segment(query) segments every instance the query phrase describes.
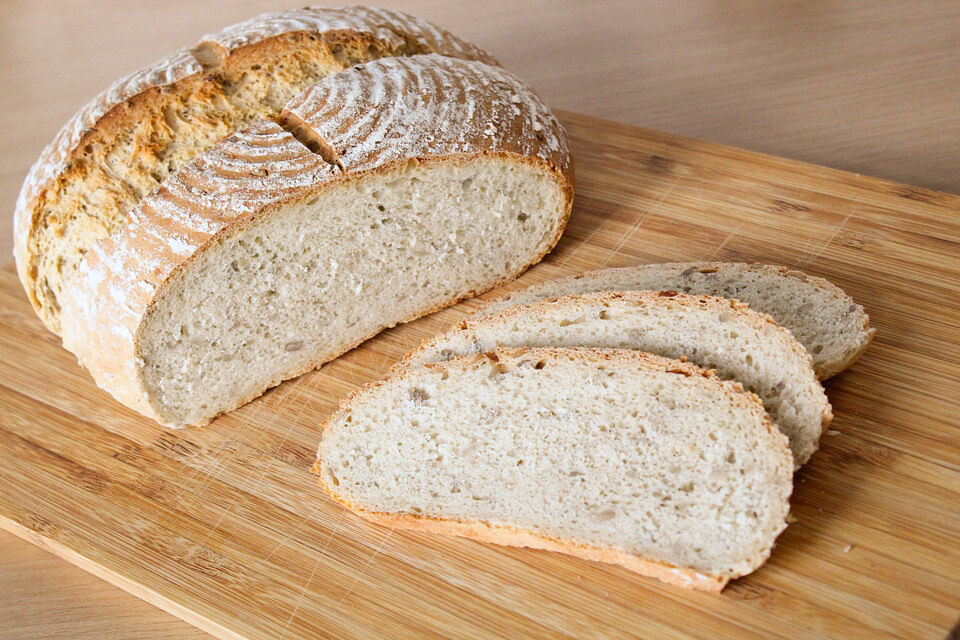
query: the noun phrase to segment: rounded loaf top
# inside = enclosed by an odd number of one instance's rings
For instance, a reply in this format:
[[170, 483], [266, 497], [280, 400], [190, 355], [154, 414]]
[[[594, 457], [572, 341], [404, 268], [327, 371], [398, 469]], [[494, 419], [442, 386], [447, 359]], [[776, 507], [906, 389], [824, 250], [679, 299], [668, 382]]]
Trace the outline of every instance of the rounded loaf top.
[[84, 105], [61, 129], [27, 174], [18, 198], [14, 218], [14, 252], [21, 281], [39, 316], [52, 331], [59, 332], [59, 299], [82, 258], [92, 245], [127, 224], [127, 213], [177, 169], [209, 145], [263, 117], [276, 114], [286, 101], [321, 76], [378, 57], [435, 53], [496, 63], [487, 53], [428, 22], [401, 12], [370, 7], [308, 8], [265, 14], [203, 37], [194, 47], [185, 47], [121, 79]]

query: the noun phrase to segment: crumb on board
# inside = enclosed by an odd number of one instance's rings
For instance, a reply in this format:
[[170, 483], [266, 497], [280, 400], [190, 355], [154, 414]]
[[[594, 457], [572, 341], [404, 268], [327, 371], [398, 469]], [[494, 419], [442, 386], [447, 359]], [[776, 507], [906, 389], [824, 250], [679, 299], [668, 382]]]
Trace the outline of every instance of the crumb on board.
[[843, 552], [845, 553], [849, 553], [853, 547], [853, 545], [852, 544], [848, 544], [844, 547]]
[[827, 431], [826, 435], [830, 436], [834, 436], [839, 435], [842, 433], [838, 430], [834, 430], [832, 429]]

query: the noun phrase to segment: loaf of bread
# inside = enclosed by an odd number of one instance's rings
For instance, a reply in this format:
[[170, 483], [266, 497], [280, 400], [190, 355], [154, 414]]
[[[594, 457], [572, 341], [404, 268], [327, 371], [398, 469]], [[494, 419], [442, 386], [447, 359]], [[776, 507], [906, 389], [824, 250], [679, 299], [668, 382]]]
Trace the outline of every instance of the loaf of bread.
[[15, 254], [19, 275], [39, 316], [49, 328], [59, 334], [61, 295], [85, 255], [96, 243], [125, 226], [135, 205], [178, 169], [215, 142], [259, 120], [277, 115], [286, 103], [322, 77], [382, 57], [433, 53], [496, 64], [485, 52], [420, 19], [399, 12], [363, 7], [336, 9], [308, 8], [261, 16], [202, 38], [193, 49], [185, 48], [118, 81], [83, 107], [63, 128], [39, 158], [24, 182], [15, 212]]
[[570, 294], [580, 294], [593, 291], [668, 290], [738, 299], [758, 311], [770, 315], [777, 323], [791, 331], [795, 337], [811, 354], [818, 377], [823, 381], [851, 366], [868, 346], [875, 332], [864, 309], [840, 288], [823, 278], [815, 277], [794, 269], [760, 264], [701, 262], [688, 263], [647, 264], [634, 267], [606, 269], [548, 281], [514, 293], [481, 309], [478, 314], [492, 314], [508, 306]]
[[777, 535], [785, 528], [794, 466], [785, 437], [772, 425], [756, 396], [693, 365], [636, 351], [577, 349], [507, 349], [406, 369], [353, 393], [325, 425], [315, 469], [326, 492], [355, 513], [387, 526], [462, 536], [501, 544], [541, 548], [617, 565], [681, 586], [717, 591], [729, 580], [757, 569], [768, 557]]
[[433, 54], [379, 59], [324, 78], [290, 102], [276, 120], [260, 121], [210, 148], [178, 170], [135, 207], [126, 226], [90, 246], [69, 286], [61, 290], [63, 343], [90, 370], [98, 384], [129, 406], [170, 427], [200, 424], [255, 397], [269, 387], [328, 361], [387, 327], [407, 321], [513, 278], [553, 247], [565, 226], [572, 200], [572, 169], [564, 130], [528, 87], [500, 67]]
[[796, 466], [804, 464], [817, 449], [821, 433], [832, 418], [831, 407], [821, 384], [814, 373], [810, 356], [791, 334], [768, 317], [735, 300], [672, 292], [632, 291], [628, 292], [597, 292], [508, 307], [495, 314], [467, 318], [449, 331], [428, 340], [397, 366], [415, 366], [504, 347], [577, 347], [634, 349], [672, 358], [686, 358], [698, 366], [716, 370], [722, 378], [733, 380], [759, 396], [773, 421], [789, 439]]

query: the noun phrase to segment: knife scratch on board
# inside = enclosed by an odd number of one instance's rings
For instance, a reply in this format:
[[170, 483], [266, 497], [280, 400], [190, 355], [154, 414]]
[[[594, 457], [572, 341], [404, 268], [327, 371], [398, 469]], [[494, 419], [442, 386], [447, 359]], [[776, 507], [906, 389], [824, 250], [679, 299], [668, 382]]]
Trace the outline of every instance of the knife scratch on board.
[[708, 262], [713, 261], [716, 257], [736, 234], [739, 233], [746, 223], [744, 222], [740, 222], [735, 229], [733, 229], [715, 249], [707, 260]]
[[631, 240], [637, 232], [644, 224], [650, 216], [658, 212], [666, 198], [672, 193], [679, 182], [679, 178], [675, 178], [669, 187], [663, 191], [659, 199], [651, 208], [644, 210], [638, 218], [631, 230], [624, 236], [613, 251], [609, 253], [608, 258], [596, 269], [602, 269], [607, 267], [612, 260], [618, 256], [620, 252], [627, 242]]
[[355, 588], [361, 576], [366, 573], [367, 570], [381, 551], [385, 543], [391, 536], [395, 529], [392, 527], [382, 539], [371, 557], [357, 573], [353, 581], [349, 587], [337, 601], [336, 606], [342, 604]]
[[842, 230], [848, 221], [857, 213], [858, 209], [854, 208], [833, 231], [827, 239], [812, 253], [800, 263], [799, 268], [803, 269], [809, 265], [814, 260], [824, 253], [825, 251]]

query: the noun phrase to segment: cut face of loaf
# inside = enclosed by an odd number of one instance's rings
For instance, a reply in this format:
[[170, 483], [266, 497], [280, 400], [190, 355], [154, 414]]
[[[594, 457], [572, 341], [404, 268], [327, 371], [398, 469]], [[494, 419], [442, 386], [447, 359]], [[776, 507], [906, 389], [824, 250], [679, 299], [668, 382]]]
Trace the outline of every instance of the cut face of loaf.
[[42, 154], [25, 181], [16, 210], [15, 252], [20, 277], [34, 306], [47, 326], [58, 333], [62, 292], [88, 250], [100, 240], [124, 226], [137, 203], [198, 153], [226, 136], [264, 118], [278, 114], [291, 98], [323, 77], [381, 57], [434, 53], [494, 63], [483, 51], [426, 22], [400, 12], [364, 7], [332, 9], [309, 8], [264, 15], [204, 37], [193, 49], [184, 49], [115, 83], [77, 113]]
[[425, 342], [398, 365], [412, 367], [455, 357], [484, 352], [500, 347], [579, 347], [636, 349], [671, 358], [687, 358], [696, 365], [716, 370], [721, 377], [741, 383], [745, 388], [759, 396], [774, 422], [788, 436], [796, 465], [803, 465], [817, 448], [822, 430], [832, 418], [830, 403], [812, 368], [810, 356], [788, 331], [777, 325], [771, 318], [736, 301], [706, 296], [695, 296], [671, 292], [634, 291], [630, 292], [597, 292], [505, 308], [498, 313], [477, 318], [472, 316], [451, 330]]
[[875, 332], [864, 309], [840, 288], [828, 281], [794, 269], [760, 264], [702, 262], [639, 265], [635, 267], [606, 269], [548, 281], [511, 294], [478, 311], [480, 315], [492, 314], [506, 307], [570, 294], [575, 295], [594, 291], [667, 290], [737, 299], [758, 311], [770, 315], [780, 325], [790, 330], [811, 355], [819, 379], [824, 380], [851, 366], [867, 347]]
[[564, 130], [527, 86], [497, 67], [433, 55], [379, 60], [326, 78], [292, 102], [283, 115], [298, 137], [273, 122], [261, 122], [207, 150], [144, 200], [132, 214], [130, 224], [90, 250], [63, 300], [63, 339], [100, 385], [124, 403], [170, 427], [200, 424], [259, 395], [266, 389], [333, 358], [385, 328], [418, 317], [515, 277], [557, 243], [569, 213], [573, 192]]
[[389, 526], [464, 536], [483, 541], [547, 549], [611, 563], [682, 586], [720, 590], [728, 580], [752, 572], [766, 560], [777, 535], [785, 528], [793, 465], [786, 440], [769, 421], [755, 396], [692, 365], [633, 351], [573, 349], [509, 349], [404, 370], [356, 392], [325, 425], [316, 469], [326, 493], [360, 515]]

